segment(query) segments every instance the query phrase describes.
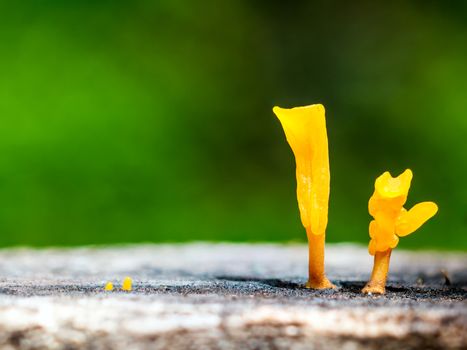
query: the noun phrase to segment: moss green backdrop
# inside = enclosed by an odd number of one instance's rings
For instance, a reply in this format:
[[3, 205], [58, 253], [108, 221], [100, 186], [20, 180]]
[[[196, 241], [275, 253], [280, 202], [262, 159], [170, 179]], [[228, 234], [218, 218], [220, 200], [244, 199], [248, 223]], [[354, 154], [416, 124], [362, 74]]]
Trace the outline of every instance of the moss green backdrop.
[[271, 110], [275, 104], [285, 107], [322, 102], [327, 108], [332, 183], [327, 241], [369, 241], [367, 204], [376, 177], [386, 169], [396, 175], [409, 166], [415, 174], [407, 206], [423, 200], [435, 200], [440, 206], [439, 214], [415, 234], [400, 241], [400, 247], [467, 249], [467, 20], [467, 7], [463, 1], [294, 1], [107, 1], [103, 0], [57, 1], [0, 1], [0, 245], [67, 245], [124, 242], [206, 240], [264, 241], [305, 240], [296, 205], [293, 157], [279, 124]]

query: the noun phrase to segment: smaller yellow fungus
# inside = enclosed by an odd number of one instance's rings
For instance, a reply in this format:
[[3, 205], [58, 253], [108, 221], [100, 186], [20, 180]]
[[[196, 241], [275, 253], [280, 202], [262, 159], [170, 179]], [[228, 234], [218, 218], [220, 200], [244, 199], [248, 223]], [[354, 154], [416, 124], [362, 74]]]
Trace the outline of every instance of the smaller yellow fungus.
[[122, 288], [123, 291], [131, 291], [132, 289], [132, 279], [129, 277], [125, 277], [123, 281]]
[[113, 284], [111, 282], [107, 282], [109, 283], [106, 283], [104, 290], [105, 288], [105, 291], [112, 291], [114, 288]]
[[416, 205], [408, 211], [403, 207], [407, 199], [413, 175], [411, 170], [407, 169], [397, 177], [393, 178], [388, 171], [384, 173], [375, 180], [375, 190], [369, 201], [369, 213], [375, 219], [370, 222], [369, 228], [369, 232], [371, 239], [368, 247], [370, 255], [374, 256], [374, 266], [370, 280], [362, 291], [363, 293], [384, 294], [389, 266], [391, 251], [399, 244], [399, 238], [411, 234], [437, 213], [438, 209], [437, 205], [432, 202], [423, 202]]

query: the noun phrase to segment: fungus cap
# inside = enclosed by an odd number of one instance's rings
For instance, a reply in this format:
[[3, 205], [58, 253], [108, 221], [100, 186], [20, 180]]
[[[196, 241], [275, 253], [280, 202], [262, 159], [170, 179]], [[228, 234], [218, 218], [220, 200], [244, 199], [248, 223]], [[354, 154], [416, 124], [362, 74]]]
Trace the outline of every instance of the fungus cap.
[[306, 106], [287, 109], [274, 106], [273, 111], [280, 121], [285, 133], [286, 137], [295, 157], [296, 164], [297, 196], [302, 224], [305, 228], [309, 228], [312, 233], [318, 235], [325, 233], [328, 217], [328, 206], [330, 187], [330, 177], [328, 151], [328, 144], [324, 106], [320, 104]]

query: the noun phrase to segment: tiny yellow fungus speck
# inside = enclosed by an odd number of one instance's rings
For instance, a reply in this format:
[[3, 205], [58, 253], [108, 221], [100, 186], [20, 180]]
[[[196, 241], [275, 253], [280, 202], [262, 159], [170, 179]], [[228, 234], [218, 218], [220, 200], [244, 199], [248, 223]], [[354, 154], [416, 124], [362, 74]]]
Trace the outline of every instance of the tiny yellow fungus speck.
[[113, 289], [114, 288], [112, 283], [111, 282], [107, 282], [109, 283], [106, 283], [105, 288], [104, 287], [105, 291], [112, 291]]
[[122, 288], [122, 290], [127, 291], [131, 291], [132, 289], [132, 279], [129, 277], [125, 277], [123, 281]]

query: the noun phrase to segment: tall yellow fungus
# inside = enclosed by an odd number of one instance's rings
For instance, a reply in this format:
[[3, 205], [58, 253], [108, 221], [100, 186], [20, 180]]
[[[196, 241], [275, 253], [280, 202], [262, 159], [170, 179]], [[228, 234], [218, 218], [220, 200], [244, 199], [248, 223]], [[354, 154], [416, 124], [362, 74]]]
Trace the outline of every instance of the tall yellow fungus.
[[319, 289], [336, 288], [325, 276], [324, 260], [325, 233], [328, 219], [328, 204], [330, 189], [330, 176], [328, 150], [328, 144], [324, 106], [320, 104], [286, 109], [274, 106], [273, 111], [281, 123], [287, 139], [295, 157], [296, 166], [297, 196], [300, 213], [301, 221], [306, 230], [309, 244], [309, 279], [306, 285], [308, 288]]

